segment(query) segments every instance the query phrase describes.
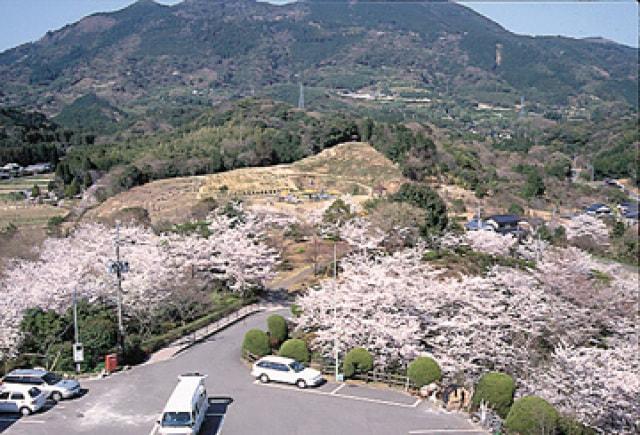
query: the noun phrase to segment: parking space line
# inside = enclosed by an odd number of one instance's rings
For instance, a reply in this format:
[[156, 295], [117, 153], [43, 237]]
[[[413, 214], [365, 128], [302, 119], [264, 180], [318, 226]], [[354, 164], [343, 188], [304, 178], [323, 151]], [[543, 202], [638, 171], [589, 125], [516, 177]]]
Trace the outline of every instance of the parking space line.
[[406, 404], [395, 402], [377, 399], [349, 395], [341, 394], [332, 394], [331, 392], [327, 392], [305, 389], [294, 389], [287, 386], [268, 383], [264, 384], [259, 381], [254, 381], [254, 384], [267, 387], [280, 389], [290, 391], [304, 393], [322, 395], [340, 398], [350, 399], [360, 401], [398, 407], [409, 408], [415, 408], [416, 404]]
[[407, 432], [410, 434], [433, 434], [453, 432], [456, 433], [486, 433], [486, 431], [479, 429], [427, 429], [423, 430], [414, 430]]
[[20, 419], [21, 423], [30, 424], [43, 424], [46, 422], [43, 420], [24, 420]]
[[334, 394], [334, 395], [346, 385], [347, 384], [343, 383], [341, 384], [336, 388], [332, 391], [331, 392], [330, 394]]
[[150, 433], [148, 434], [150, 435], [154, 435], [158, 429], [159, 427], [158, 423], [156, 422], [153, 427]]
[[221, 418], [220, 423], [217, 430], [215, 435], [220, 435], [222, 430], [222, 428], [224, 424], [225, 415], [223, 414]]
[[421, 403], [422, 403], [423, 399], [419, 398], [418, 398], [414, 404], [413, 403], [412, 407], [415, 408]]

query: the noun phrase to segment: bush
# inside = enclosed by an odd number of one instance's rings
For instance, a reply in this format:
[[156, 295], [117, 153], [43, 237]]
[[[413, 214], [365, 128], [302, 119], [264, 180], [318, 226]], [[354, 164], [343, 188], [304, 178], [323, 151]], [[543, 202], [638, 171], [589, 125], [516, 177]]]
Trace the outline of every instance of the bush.
[[472, 401], [474, 408], [479, 406], [482, 401], [486, 402], [494, 410], [503, 418], [507, 416], [512, 403], [515, 390], [515, 383], [512, 377], [504, 373], [492, 372], [483, 375], [476, 386]]
[[434, 359], [427, 357], [419, 357], [409, 364], [407, 373], [410, 380], [420, 387], [441, 379], [441, 369]]
[[264, 331], [257, 329], [250, 329], [245, 335], [243, 343], [243, 350], [247, 351], [259, 357], [267, 355], [270, 353], [271, 349], [268, 336]]
[[270, 315], [267, 320], [269, 335], [272, 341], [276, 346], [283, 342], [287, 339], [288, 335], [288, 327], [286, 321], [283, 316], [279, 315]]
[[559, 415], [555, 408], [543, 399], [536, 396], [526, 396], [515, 401], [510, 410], [504, 425], [510, 433], [517, 433], [521, 435], [536, 435], [553, 434], [558, 427], [559, 419]]
[[344, 364], [344, 374], [346, 377], [350, 377], [357, 373], [362, 373], [367, 372], [373, 369], [373, 357], [365, 348], [355, 348], [348, 352], [345, 357]]
[[289, 339], [282, 344], [279, 351], [279, 355], [285, 357], [292, 358], [300, 362], [308, 362], [310, 358], [310, 355], [306, 344], [304, 340], [300, 339]]
[[588, 427], [581, 423], [577, 420], [568, 416], [561, 416], [559, 420], [559, 431], [558, 431], [560, 435], [595, 435], [598, 433], [593, 429]]

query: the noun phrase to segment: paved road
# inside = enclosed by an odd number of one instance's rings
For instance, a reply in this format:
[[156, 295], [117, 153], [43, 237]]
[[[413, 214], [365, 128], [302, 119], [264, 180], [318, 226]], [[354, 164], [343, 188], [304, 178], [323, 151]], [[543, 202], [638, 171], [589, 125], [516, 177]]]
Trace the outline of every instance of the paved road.
[[155, 423], [180, 374], [195, 371], [208, 374], [207, 385], [211, 403], [207, 423], [200, 435], [229, 434], [293, 435], [346, 434], [388, 435], [397, 434], [466, 434], [478, 431], [458, 415], [431, 410], [426, 403], [398, 392], [376, 390], [348, 385], [329, 383], [317, 389], [300, 390], [279, 384], [260, 385], [250, 377], [248, 368], [239, 358], [241, 341], [245, 330], [254, 327], [266, 328], [265, 319], [271, 313], [263, 312], [244, 320], [170, 360], [138, 367], [106, 379], [84, 382], [83, 386], [89, 390], [84, 397], [59, 403], [53, 409], [12, 422], [10, 417], [0, 419], [0, 431], [4, 435], [57, 435], [74, 434], [111, 435], [153, 435], [157, 432]]

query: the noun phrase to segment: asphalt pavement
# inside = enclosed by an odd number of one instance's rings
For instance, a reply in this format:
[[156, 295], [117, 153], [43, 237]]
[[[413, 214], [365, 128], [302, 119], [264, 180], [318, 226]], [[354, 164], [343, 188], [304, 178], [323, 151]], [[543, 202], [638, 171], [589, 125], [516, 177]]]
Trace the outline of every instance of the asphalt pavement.
[[282, 384], [260, 384], [249, 375], [249, 366], [240, 360], [241, 343], [245, 332], [254, 327], [266, 329], [266, 317], [273, 313], [268, 311], [256, 314], [239, 322], [171, 359], [153, 364], [143, 365], [101, 380], [85, 381], [82, 386], [89, 390], [83, 397], [61, 402], [44, 412], [21, 418], [0, 414], [0, 434], [5, 435], [63, 435], [68, 434], [117, 435], [155, 435], [158, 429], [156, 422], [181, 373], [196, 372], [207, 374], [207, 389], [211, 399], [206, 422], [200, 435], [232, 434], [241, 435], [326, 435], [344, 435], [441, 434], [460, 435], [481, 432], [460, 414], [452, 414], [431, 408], [426, 402], [400, 392], [329, 382], [320, 387], [302, 390]]

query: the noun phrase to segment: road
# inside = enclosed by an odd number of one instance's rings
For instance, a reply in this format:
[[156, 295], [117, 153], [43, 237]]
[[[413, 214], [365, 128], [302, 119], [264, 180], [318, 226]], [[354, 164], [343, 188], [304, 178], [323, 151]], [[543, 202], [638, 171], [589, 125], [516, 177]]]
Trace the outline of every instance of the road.
[[55, 435], [78, 434], [107, 435], [155, 435], [157, 431], [156, 421], [180, 374], [195, 371], [208, 374], [207, 387], [212, 403], [206, 425], [200, 435], [229, 434], [295, 435], [346, 434], [388, 435], [395, 434], [460, 434], [480, 433], [461, 416], [432, 409], [425, 402], [399, 392], [341, 384], [328, 383], [319, 388], [302, 390], [279, 384], [259, 384], [249, 376], [249, 367], [239, 359], [242, 336], [251, 327], [266, 328], [266, 318], [271, 312], [263, 312], [239, 322], [206, 341], [166, 361], [141, 366], [105, 379], [84, 382], [82, 386], [89, 390], [83, 397], [59, 403], [50, 410], [14, 421], [9, 417], [1, 417], [0, 431], [4, 435]]

